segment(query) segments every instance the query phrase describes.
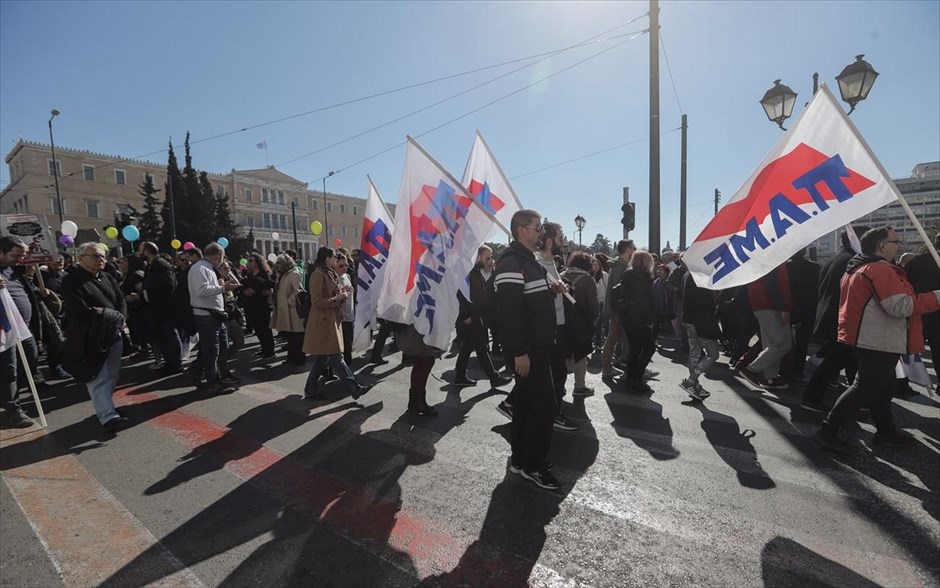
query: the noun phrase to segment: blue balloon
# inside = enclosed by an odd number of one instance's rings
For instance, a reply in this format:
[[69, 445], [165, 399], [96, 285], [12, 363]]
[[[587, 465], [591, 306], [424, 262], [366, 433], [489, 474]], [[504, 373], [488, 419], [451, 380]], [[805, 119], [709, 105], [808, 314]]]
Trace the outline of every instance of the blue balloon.
[[223, 249], [228, 247], [229, 243], [228, 239], [224, 237], [220, 237], [217, 239], [217, 243], [223, 247]]
[[140, 235], [139, 229], [135, 226], [131, 225], [126, 225], [122, 230], [122, 234], [124, 238], [128, 241], [133, 242], [139, 239]]

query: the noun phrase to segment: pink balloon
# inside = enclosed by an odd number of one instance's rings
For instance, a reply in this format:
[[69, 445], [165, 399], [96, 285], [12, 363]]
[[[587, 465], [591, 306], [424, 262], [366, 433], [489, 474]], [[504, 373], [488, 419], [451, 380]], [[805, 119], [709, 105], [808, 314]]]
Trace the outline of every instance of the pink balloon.
[[188, 241], [183, 244], [183, 251], [187, 251], [195, 247], [194, 243]]

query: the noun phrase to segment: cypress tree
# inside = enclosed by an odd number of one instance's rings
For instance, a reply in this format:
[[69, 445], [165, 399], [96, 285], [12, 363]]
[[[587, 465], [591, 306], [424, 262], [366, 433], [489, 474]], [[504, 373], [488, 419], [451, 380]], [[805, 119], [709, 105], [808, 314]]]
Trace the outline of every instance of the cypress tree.
[[[185, 185], [171, 141], [168, 148], [167, 179], [165, 185], [166, 198], [163, 203], [160, 214], [162, 221], [161, 237], [158, 244], [163, 249], [169, 249], [171, 239], [176, 238], [185, 241], [188, 233], [184, 232], [183, 219], [185, 218], [181, 212], [180, 204], [188, 201]], [[176, 233], [173, 235], [173, 225], [171, 214], [176, 219]], [[171, 210], [171, 199], [172, 197], [173, 210]]]
[[144, 198], [144, 208], [142, 214], [132, 206], [130, 207], [132, 216], [139, 218], [138, 227], [140, 231], [140, 240], [157, 242], [161, 240], [162, 235], [161, 230], [161, 212], [158, 212], [157, 207], [160, 202], [156, 195], [159, 191], [153, 184], [153, 177], [147, 174], [139, 187], [138, 193]]

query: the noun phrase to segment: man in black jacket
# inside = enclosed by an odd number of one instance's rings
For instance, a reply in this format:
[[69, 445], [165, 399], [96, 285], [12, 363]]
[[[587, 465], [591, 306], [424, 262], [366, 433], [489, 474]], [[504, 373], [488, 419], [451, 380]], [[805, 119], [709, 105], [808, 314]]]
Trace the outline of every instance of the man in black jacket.
[[[841, 249], [824, 263], [820, 270], [818, 286], [818, 301], [815, 319], [815, 335], [825, 341], [820, 353], [824, 359], [813, 373], [804, 391], [802, 407], [814, 411], [828, 413], [829, 408], [823, 401], [827, 387], [837, 378], [844, 368], [848, 381], [853, 381], [857, 370], [857, 361], [853, 349], [837, 341], [837, 329], [841, 279], [844, 275], [849, 262], [855, 255], [847, 232], [843, 232]], [[855, 235], [859, 238], [869, 229], [865, 226], [854, 226]]]
[[511, 440], [512, 452], [509, 469], [543, 488], [558, 489], [559, 482], [548, 469], [547, 461], [554, 421], [558, 408], [553, 383], [551, 360], [555, 334], [555, 318], [554, 295], [543, 267], [536, 261], [534, 254], [544, 231], [539, 212], [522, 208], [513, 215], [510, 228], [514, 240], [497, 262], [494, 281], [501, 326], [501, 336], [504, 353], [514, 361], [515, 380]]
[[68, 361], [66, 368], [77, 381], [85, 382], [99, 421], [107, 432], [115, 432], [128, 424], [128, 420], [116, 410], [112, 396], [118, 380], [123, 347], [121, 335], [126, 313], [125, 299], [117, 281], [105, 271], [106, 255], [103, 245], [96, 243], [84, 243], [78, 249], [78, 262], [80, 269], [69, 273], [63, 281], [63, 295], [67, 322], [66, 333], [67, 339], [64, 359]]
[[149, 307], [150, 330], [153, 343], [158, 346], [164, 361], [163, 372], [170, 375], [181, 372], [181, 343], [179, 335], [174, 326], [174, 316], [173, 293], [177, 286], [176, 270], [169, 262], [159, 256], [159, 250], [156, 244], [150, 241], [141, 243], [138, 254], [149, 263], [144, 276], [143, 289], [143, 296]]
[[[916, 293], [928, 292], [940, 288], [940, 270], [929, 250], [917, 255], [906, 265], [905, 269], [909, 280]], [[935, 370], [940, 358], [940, 311], [922, 315], [923, 332], [925, 341], [930, 350]], [[934, 236], [934, 247], [940, 251], [940, 232]]]
[[[25, 323], [29, 323], [32, 307], [26, 286], [14, 276], [13, 269], [27, 253], [28, 246], [19, 238], [3, 235], [0, 239], [0, 289], [6, 288], [19, 312]], [[0, 352], [0, 402], [5, 410], [7, 422], [13, 427], [22, 428], [31, 426], [33, 422], [20, 407], [18, 400], [19, 385], [18, 380], [18, 367], [29, 369], [28, 366], [19, 366], [19, 359], [16, 345]], [[34, 338], [24, 339], [24, 352], [29, 353], [27, 345], [32, 345], [31, 350], [36, 350]]]

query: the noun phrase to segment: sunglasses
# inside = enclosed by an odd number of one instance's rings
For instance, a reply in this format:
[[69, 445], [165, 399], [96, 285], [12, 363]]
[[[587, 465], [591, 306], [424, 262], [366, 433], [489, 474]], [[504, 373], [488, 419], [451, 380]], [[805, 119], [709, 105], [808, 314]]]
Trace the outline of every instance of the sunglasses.
[[523, 228], [534, 230], [537, 232], [543, 232], [544, 230], [543, 224], [540, 223], [532, 226], [524, 226]]

